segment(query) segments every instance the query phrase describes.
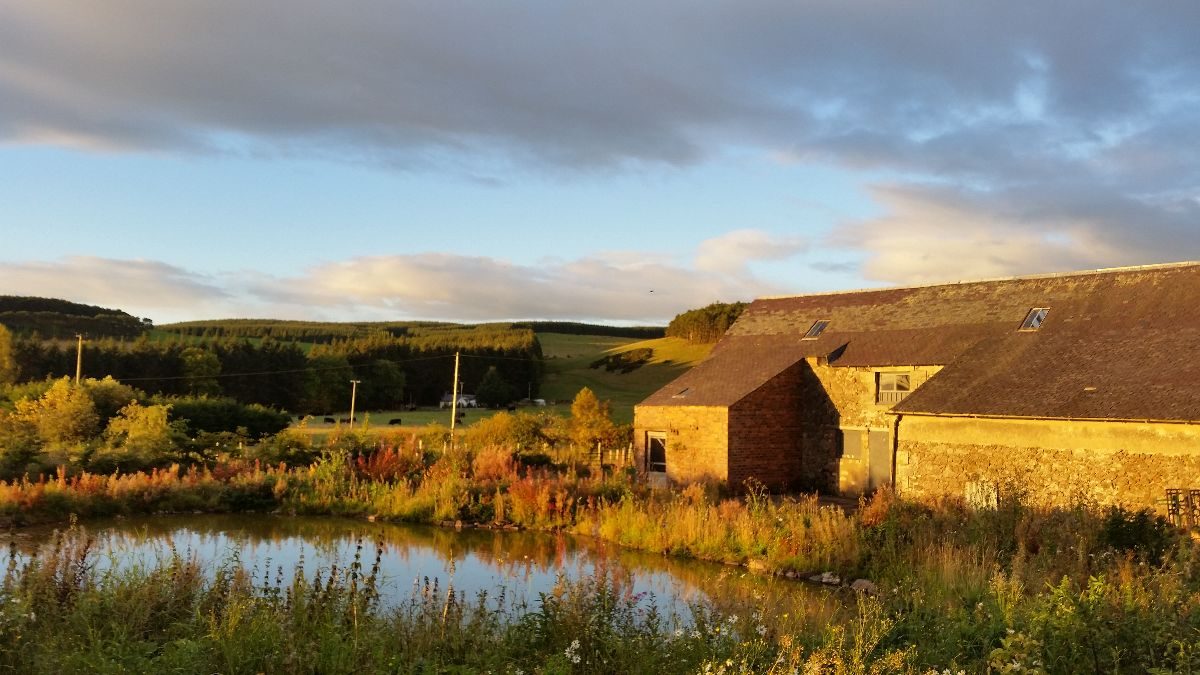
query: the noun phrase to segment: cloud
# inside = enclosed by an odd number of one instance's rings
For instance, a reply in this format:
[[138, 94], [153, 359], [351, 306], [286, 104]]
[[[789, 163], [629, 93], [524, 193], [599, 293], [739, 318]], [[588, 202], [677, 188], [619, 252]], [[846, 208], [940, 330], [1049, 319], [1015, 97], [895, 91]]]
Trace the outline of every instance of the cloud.
[[735, 274], [747, 274], [749, 263], [756, 261], [773, 260], [783, 260], [793, 257], [807, 248], [807, 241], [798, 237], [779, 237], [760, 230], [750, 229], [739, 229], [720, 236], [702, 241], [699, 245], [694, 264], [697, 270]]
[[361, 257], [311, 268], [299, 277], [265, 279], [248, 289], [252, 295], [279, 308], [352, 308], [356, 316], [466, 320], [537, 319], [590, 320], [662, 323], [681, 311], [719, 300], [747, 299], [779, 289], [744, 274], [722, 274], [639, 260], [637, 255], [629, 262], [595, 257], [522, 266], [494, 258], [434, 253]]
[[83, 303], [126, 310], [140, 316], [184, 308], [197, 312], [230, 299], [229, 293], [223, 290], [209, 277], [160, 262], [144, 260], [117, 260], [93, 257], [73, 256], [54, 261], [0, 262], [0, 277], [4, 294], [62, 298]]
[[426, 319], [479, 322], [513, 319], [547, 319], [662, 324], [681, 311], [721, 300], [743, 300], [783, 290], [738, 268], [727, 273], [679, 266], [661, 262], [668, 257], [644, 252], [617, 252], [569, 260], [548, 260], [526, 266], [497, 258], [440, 253], [364, 256], [317, 265], [293, 277], [241, 271], [204, 275], [161, 262], [72, 256], [58, 260], [0, 264], [3, 293], [60, 298], [121, 309], [139, 316], [149, 316], [159, 323], [210, 318], [258, 317], [348, 321]]
[[840, 227], [828, 244], [867, 251], [863, 272], [866, 278], [893, 283], [926, 283], [1167, 262], [1200, 257], [1200, 203], [1174, 210], [1155, 209], [1135, 200], [1082, 188], [1073, 193], [1063, 186], [1047, 189], [1025, 188], [996, 192], [976, 192], [906, 185], [877, 186], [873, 195], [886, 207], [886, 215]]
[[948, 148], [920, 161], [913, 150], [936, 150], [940, 140], [990, 130], [1008, 130], [1001, 143], [1017, 138], [1087, 145], [1099, 133], [1149, 115], [1187, 119], [1200, 76], [1200, 55], [1191, 47], [1200, 9], [1187, 3], [1164, 3], [1151, 12], [1125, 3], [1071, 0], [1027, 8], [1003, 2], [961, 3], [945, 0], [894, 5], [838, 0], [798, 3], [773, 0], [567, 4], [543, 0], [465, 3], [365, 0], [352, 11], [320, 0], [267, 0], [250, 6], [230, 0], [118, 0], [101, 4], [51, 0], [10, 0], [0, 22], [0, 133], [17, 142], [82, 142], [94, 147], [218, 149], [248, 145], [280, 152], [327, 150], [332, 154], [403, 161], [475, 153], [568, 166], [606, 166], [645, 162], [676, 164], [703, 160], [727, 143], [753, 143], [805, 153], [832, 153], [841, 161], [983, 164]]
[[[99, 151], [221, 152], [313, 156], [413, 170], [448, 170], [488, 181], [521, 170], [637, 170], [649, 166], [680, 167], [713, 160], [734, 148], [889, 176], [876, 197], [889, 212], [878, 220], [846, 224], [834, 238], [866, 252], [866, 273], [889, 282], [990, 270], [1003, 274], [1076, 265], [1200, 257], [1193, 234], [1200, 180], [1200, 56], [1195, 46], [1200, 4], [1072, 0], [1044, 3], [940, 0], [888, 3], [855, 0], [633, 1], [574, 3], [534, 0], [494, 3], [363, 0], [351, 11], [323, 0], [212, 0], [77, 2], [66, 0], [8, 0], [0, 10], [0, 142], [54, 144]], [[766, 250], [749, 234], [701, 245], [697, 268], [734, 274]], [[495, 261], [454, 261], [479, 277], [558, 283], [566, 268], [512, 270]], [[313, 292], [356, 287], [352, 272], [330, 265]], [[439, 273], [428, 259], [411, 259], [396, 271], [421, 281]], [[432, 309], [445, 301], [436, 287], [430, 297], [405, 300]]]

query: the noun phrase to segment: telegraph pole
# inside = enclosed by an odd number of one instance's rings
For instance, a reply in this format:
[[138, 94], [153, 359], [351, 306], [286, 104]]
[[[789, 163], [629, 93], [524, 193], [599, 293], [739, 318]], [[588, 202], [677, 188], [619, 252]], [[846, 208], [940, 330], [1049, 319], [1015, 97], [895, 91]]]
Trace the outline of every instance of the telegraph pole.
[[350, 426], [352, 430], [355, 423], [355, 414], [356, 392], [357, 386], [362, 380], [351, 380], [352, 388], [352, 393], [350, 411]]
[[82, 358], [82, 342], [83, 338], [82, 334], [76, 334], [77, 340], [77, 356], [75, 376], [75, 385], [78, 386], [81, 380]]
[[459, 367], [459, 352], [456, 352], [455, 357], [454, 379], [452, 385], [452, 418], [450, 428], [452, 435], [455, 428], [457, 420], [457, 411]]

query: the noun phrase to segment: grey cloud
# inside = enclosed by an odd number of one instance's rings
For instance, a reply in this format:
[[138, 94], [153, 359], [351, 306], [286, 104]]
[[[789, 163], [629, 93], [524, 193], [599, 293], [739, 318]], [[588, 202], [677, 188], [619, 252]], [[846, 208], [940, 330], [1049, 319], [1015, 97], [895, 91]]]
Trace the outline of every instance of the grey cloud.
[[[940, 0], [882, 3], [871, 0], [674, 0], [573, 3], [533, 0], [500, 3], [369, 0], [347, 7], [323, 1], [135, 0], [83, 3], [62, 0], [0, 1], [0, 141], [58, 143], [93, 148], [303, 154], [410, 169], [445, 168], [487, 181], [529, 167], [621, 170], [646, 164], [683, 165], [709, 160], [731, 146], [760, 147], [765, 153], [889, 173], [898, 193], [922, 194], [921, 201], [883, 200], [895, 222], [914, 224], [914, 213], [953, 212], [955, 226], [994, 236], [1071, 228], [1090, 261], [1122, 248], [1139, 260], [1192, 250], [1200, 185], [1200, 3], [1067, 0], [1046, 3]], [[872, 253], [897, 235], [874, 222], [847, 224], [843, 239]], [[868, 261], [868, 270], [901, 269]]]
[[[0, 84], [6, 95], [0, 122], [12, 138], [44, 126], [64, 137], [99, 136], [117, 145], [221, 145], [230, 137], [273, 148], [330, 146], [344, 153], [416, 155], [478, 153], [571, 166], [617, 165], [628, 162], [688, 163], [705, 158], [725, 143], [748, 141], [837, 153], [838, 138], [955, 133], [990, 115], [1008, 116], [1023, 85], [1043, 81], [1047, 122], [1036, 125], [1030, 136], [1044, 140], [1065, 125], [1082, 128], [1147, 113], [1154, 102], [1154, 78], [1171, 74], [1173, 86], [1195, 89], [1200, 58], [1192, 44], [1198, 9], [1175, 2], [1145, 7], [1078, 1], [1024, 6], [1006, 2], [923, 2], [895, 4], [868, 2], [621, 2], [596, 5], [532, 1], [508, 3], [362, 2], [351, 10], [323, 1], [266, 2], [117, 0], [100, 4], [47, 0], [9, 0], [0, 11]], [[885, 143], [878, 147], [879, 162], [895, 159]]]

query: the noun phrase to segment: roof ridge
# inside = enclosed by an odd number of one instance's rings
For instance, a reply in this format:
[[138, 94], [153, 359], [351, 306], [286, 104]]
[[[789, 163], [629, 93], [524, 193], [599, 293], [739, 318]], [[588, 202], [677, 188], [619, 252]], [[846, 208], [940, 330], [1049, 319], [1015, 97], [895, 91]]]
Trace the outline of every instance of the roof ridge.
[[1061, 278], [1077, 276], [1089, 276], [1127, 272], [1157, 270], [1200, 266], [1200, 260], [1163, 263], [1062, 272], [962, 280], [957, 281], [895, 286], [888, 286], [783, 295], [761, 296], [757, 300], [773, 300], [793, 298], [831, 296], [848, 294], [956, 286], [962, 285], [1011, 281]]

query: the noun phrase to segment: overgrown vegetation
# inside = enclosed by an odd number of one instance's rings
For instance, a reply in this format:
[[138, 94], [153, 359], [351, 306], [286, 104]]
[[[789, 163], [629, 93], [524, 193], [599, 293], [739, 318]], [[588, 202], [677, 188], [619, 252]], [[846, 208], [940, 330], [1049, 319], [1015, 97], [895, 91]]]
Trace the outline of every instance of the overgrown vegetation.
[[[84, 475], [0, 486], [0, 502], [8, 513], [120, 513], [135, 510], [276, 510], [563, 529], [644, 549], [840, 580], [871, 579], [875, 589], [862, 596], [843, 586], [817, 616], [784, 615], [767, 600], [742, 618], [698, 612], [680, 623], [636, 605], [603, 577], [562, 587], [528, 607], [508, 607], [420, 589], [400, 609], [379, 607], [366, 560], [283, 585], [275, 572], [256, 580], [232, 565], [211, 577], [178, 556], [158, 570], [106, 575], [93, 571], [82, 535], [58, 539], [29, 564], [11, 565], [0, 592], [0, 663], [46, 664], [37, 668], [157, 668], [285, 671], [387, 669], [415, 672], [492, 668], [496, 672], [649, 672], [779, 672], [961, 672], [1108, 673], [1191, 672], [1200, 667], [1200, 548], [1194, 540], [1151, 515], [1079, 505], [1054, 509], [1034, 508], [1013, 499], [990, 510], [972, 510], [957, 502], [909, 504], [882, 493], [852, 515], [809, 498], [773, 498], [753, 489], [742, 499], [696, 485], [680, 492], [652, 491], [623, 472], [589, 474], [556, 457], [548, 464], [526, 465], [527, 454], [491, 447], [423, 450], [425, 439], [408, 437], [395, 446], [356, 455], [329, 451], [308, 467], [268, 467], [242, 461], [124, 476]], [[1128, 531], [1114, 537], [1113, 522]]]

